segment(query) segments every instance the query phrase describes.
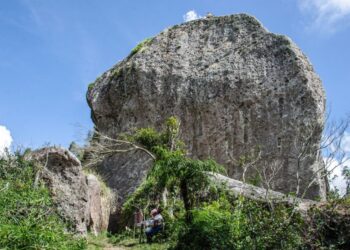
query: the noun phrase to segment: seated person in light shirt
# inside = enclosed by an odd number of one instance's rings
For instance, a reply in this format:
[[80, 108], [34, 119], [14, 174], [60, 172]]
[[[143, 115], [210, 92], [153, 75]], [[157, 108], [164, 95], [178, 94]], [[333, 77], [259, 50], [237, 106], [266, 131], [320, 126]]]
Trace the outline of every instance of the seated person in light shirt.
[[163, 227], [163, 218], [161, 214], [159, 213], [161, 212], [160, 209], [154, 209], [151, 211], [151, 215], [152, 219], [148, 220], [146, 225], [147, 227], [145, 233], [147, 238], [147, 242], [150, 243], [151, 243], [152, 239], [153, 236], [161, 231]]

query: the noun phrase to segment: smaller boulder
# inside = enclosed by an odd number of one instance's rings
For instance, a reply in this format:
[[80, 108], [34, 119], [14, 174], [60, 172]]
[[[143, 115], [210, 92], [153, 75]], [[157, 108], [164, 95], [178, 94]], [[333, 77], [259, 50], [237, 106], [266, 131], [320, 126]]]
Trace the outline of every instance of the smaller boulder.
[[88, 186], [86, 182], [86, 178], [84, 174], [79, 160], [72, 153], [65, 149], [57, 147], [47, 147], [34, 151], [28, 156], [29, 160], [33, 160], [39, 163], [42, 168], [37, 175], [37, 179], [41, 179], [45, 182], [51, 193], [52, 198], [56, 205], [59, 213], [67, 222], [71, 223], [73, 231], [83, 235], [87, 233], [87, 226], [90, 218], [89, 213], [90, 209], [89, 208], [90, 203], [89, 201]]

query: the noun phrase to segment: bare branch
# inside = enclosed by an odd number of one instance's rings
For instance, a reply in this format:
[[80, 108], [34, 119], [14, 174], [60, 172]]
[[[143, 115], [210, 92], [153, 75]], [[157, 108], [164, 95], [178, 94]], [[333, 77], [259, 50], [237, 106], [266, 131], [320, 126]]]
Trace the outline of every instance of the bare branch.
[[112, 156], [119, 153], [126, 153], [131, 151], [135, 151], [139, 150], [144, 152], [150, 156], [154, 161], [156, 158], [150, 151], [145, 148], [130, 141], [110, 137], [100, 132], [95, 130], [94, 133], [96, 138], [92, 140], [86, 150], [87, 154], [87, 163], [85, 164], [87, 167], [91, 167], [97, 165], [108, 157]]

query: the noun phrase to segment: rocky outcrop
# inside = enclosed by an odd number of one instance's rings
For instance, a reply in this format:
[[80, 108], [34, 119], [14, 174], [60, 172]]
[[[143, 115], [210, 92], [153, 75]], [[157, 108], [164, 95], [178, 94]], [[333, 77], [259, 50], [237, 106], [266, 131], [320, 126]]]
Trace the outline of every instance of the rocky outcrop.
[[109, 217], [109, 222], [108, 231], [116, 231], [118, 227], [118, 218], [121, 206], [129, 194], [132, 194], [145, 178], [150, 167], [152, 166], [153, 160], [148, 154], [139, 150], [118, 154], [112, 157], [107, 158], [95, 171], [102, 177], [108, 187], [110, 188], [114, 198], [111, 207], [111, 213]]
[[90, 219], [89, 212], [89, 199], [88, 188], [85, 175], [83, 174], [81, 165], [79, 161], [72, 153], [65, 149], [54, 147], [50, 147], [34, 151], [29, 155], [30, 159], [39, 162], [42, 168], [40, 172], [40, 179], [42, 179], [48, 187], [50, 191], [53, 200], [56, 204], [59, 214], [67, 221], [71, 223], [75, 232], [82, 234], [86, 234]]
[[56, 147], [50, 147], [37, 150], [28, 155], [27, 159], [35, 162], [40, 165], [40, 170], [36, 175], [36, 184], [40, 180], [44, 181], [50, 192], [53, 200], [61, 217], [65, 219], [68, 223], [72, 225], [72, 230], [80, 234], [85, 235], [89, 231], [96, 234], [107, 230], [112, 200], [112, 196], [108, 188], [104, 186], [102, 182], [93, 174], [88, 174], [87, 176], [83, 173], [81, 164], [74, 154], [65, 149]]
[[249, 199], [258, 201], [274, 203], [281, 203], [290, 205], [296, 208], [301, 214], [306, 215], [309, 209], [314, 206], [321, 204], [311, 200], [296, 198], [298, 197], [289, 196], [285, 194], [271, 190], [269, 190], [252, 185], [233, 179], [227, 177], [220, 174], [209, 173], [209, 176], [212, 181], [218, 185], [224, 185], [228, 191], [235, 196], [243, 196]]
[[[316, 180], [310, 189], [306, 190], [306, 198], [325, 198], [326, 188], [325, 181], [319, 173], [323, 166], [316, 148], [319, 143], [324, 123], [325, 95], [321, 82], [307, 58], [289, 38], [268, 32], [254, 17], [242, 14], [222, 17], [212, 17], [189, 22], [167, 29], [136, 47], [128, 57], [106, 72], [88, 89], [87, 98], [92, 111], [92, 118], [98, 130], [112, 137], [135, 128], [152, 126], [159, 128], [167, 117], [174, 115], [181, 120], [181, 137], [185, 142], [192, 157], [201, 159], [210, 157], [226, 166], [230, 177], [242, 180], [243, 171], [241, 159], [249, 159], [253, 150], [260, 149], [262, 158], [254, 165], [258, 168], [266, 166], [278, 166], [278, 170], [270, 188], [285, 193], [296, 192], [298, 182], [301, 195], [312, 180]], [[251, 168], [245, 172], [246, 179], [256, 179], [258, 170]], [[307, 154], [300, 159], [300, 152]], [[111, 166], [119, 160], [115, 158]], [[130, 161], [137, 161], [134, 156]]]

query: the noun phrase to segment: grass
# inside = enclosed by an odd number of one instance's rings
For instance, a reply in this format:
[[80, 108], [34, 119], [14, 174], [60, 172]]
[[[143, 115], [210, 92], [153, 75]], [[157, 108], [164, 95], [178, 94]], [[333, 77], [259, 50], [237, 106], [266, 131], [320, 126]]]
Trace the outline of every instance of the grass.
[[88, 87], [88, 91], [91, 91], [93, 88], [95, 84], [95, 82], [93, 82], [89, 84]]
[[109, 240], [107, 232], [103, 232], [96, 236], [92, 234], [89, 234], [87, 238], [87, 249], [90, 250], [97, 250], [104, 249], [111, 246], [111, 245], [109, 242]]
[[169, 243], [161, 243], [155, 242], [151, 244], [145, 243], [139, 243], [138, 239], [132, 238], [127, 238], [117, 243], [117, 247], [118, 246], [125, 249], [134, 250], [164, 250], [169, 248]]
[[144, 40], [140, 43], [134, 48], [132, 50], [130, 54], [130, 56], [131, 56], [139, 52], [142, 52], [144, 50], [145, 46], [149, 44], [152, 40], [154, 38], [148, 38]]
[[109, 235], [106, 233], [101, 233], [99, 236], [89, 235], [87, 239], [88, 244], [87, 249], [90, 250], [101, 250], [105, 249], [116, 250], [164, 250], [169, 248], [169, 243], [160, 243], [156, 242], [151, 244], [143, 243], [139, 243], [139, 240], [130, 236], [122, 236], [122, 239], [118, 239], [118, 236]]

